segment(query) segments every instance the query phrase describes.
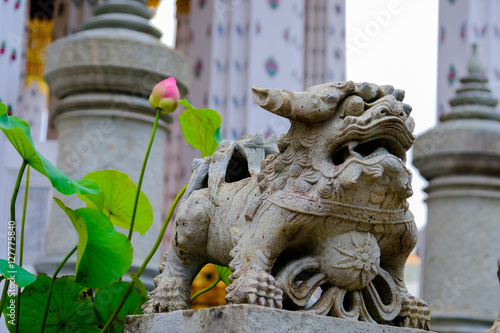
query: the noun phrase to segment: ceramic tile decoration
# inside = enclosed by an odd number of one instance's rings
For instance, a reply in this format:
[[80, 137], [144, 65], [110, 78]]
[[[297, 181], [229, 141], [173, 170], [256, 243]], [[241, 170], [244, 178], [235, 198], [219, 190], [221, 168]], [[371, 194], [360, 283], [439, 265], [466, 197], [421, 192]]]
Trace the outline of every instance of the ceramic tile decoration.
[[24, 0], [8, 0], [0, 2], [0, 76], [3, 80], [0, 80], [0, 101], [6, 104], [11, 113], [15, 115], [24, 85], [24, 71], [25, 45], [27, 36], [25, 30], [27, 5], [28, 1]]
[[482, 74], [489, 78], [492, 91], [495, 96], [500, 96], [500, 57], [496, 56], [500, 53], [500, 24], [497, 19], [500, 11], [500, 0], [462, 0], [458, 1], [440, 0], [439, 5], [438, 58], [437, 76], [438, 80], [437, 108], [439, 116], [449, 111], [448, 100], [452, 99], [459, 84], [458, 78], [467, 74], [467, 60], [471, 55], [471, 44], [478, 44], [478, 54], [483, 65]]

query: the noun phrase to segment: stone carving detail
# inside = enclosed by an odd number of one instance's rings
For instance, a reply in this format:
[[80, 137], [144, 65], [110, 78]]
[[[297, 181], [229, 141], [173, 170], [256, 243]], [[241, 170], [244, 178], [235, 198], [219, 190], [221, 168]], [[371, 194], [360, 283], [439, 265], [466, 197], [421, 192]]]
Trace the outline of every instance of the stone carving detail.
[[406, 154], [414, 142], [411, 106], [402, 103], [404, 92], [391, 87], [365, 83], [356, 84], [350, 81], [313, 86], [303, 93], [276, 89], [253, 88], [254, 99], [262, 108], [289, 119], [291, 123], [290, 131], [278, 140], [274, 135], [264, 141], [261, 135], [246, 136], [237, 141], [223, 141], [213, 156], [193, 161], [193, 174], [179, 209], [162, 273], [155, 280], [157, 287], [149, 296], [149, 300], [143, 307], [144, 313], [163, 312], [189, 308], [191, 282], [202, 266], [209, 262], [230, 267], [233, 272], [225, 299], [232, 304], [247, 303], [391, 325], [429, 329], [429, 311], [425, 302], [409, 294], [404, 283], [404, 265], [417, 240], [417, 229], [406, 200], [411, 194], [411, 174], [405, 166]]

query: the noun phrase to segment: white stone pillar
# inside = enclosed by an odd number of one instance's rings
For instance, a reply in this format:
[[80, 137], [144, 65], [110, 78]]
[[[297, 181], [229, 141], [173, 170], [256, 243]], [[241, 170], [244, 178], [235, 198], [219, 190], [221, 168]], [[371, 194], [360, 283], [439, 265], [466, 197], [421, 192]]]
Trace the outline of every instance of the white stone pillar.
[[[126, 173], [137, 183], [144, 156], [149, 140], [156, 111], [149, 106], [148, 97], [154, 85], [169, 76], [175, 76], [182, 98], [187, 92], [189, 65], [187, 59], [159, 42], [160, 32], [148, 24], [152, 14], [141, 1], [125, 0], [110, 0], [95, 8], [95, 16], [82, 25], [82, 31], [56, 41], [48, 50], [45, 77], [52, 90], [60, 100], [55, 111], [55, 120], [59, 133], [58, 167], [72, 178], [79, 179], [92, 170], [115, 169]], [[163, 222], [162, 217], [165, 148], [169, 116], [162, 115], [148, 162], [142, 189], [149, 199], [154, 210], [154, 223], [145, 236], [134, 233], [132, 244], [134, 248], [134, 259], [131, 270], [135, 272], [152, 247]], [[46, 236], [46, 256], [36, 264], [40, 271], [51, 272], [77, 242], [77, 235], [67, 217], [59, 208], [53, 206], [51, 217]], [[156, 276], [161, 254], [159, 250], [144, 275], [144, 281], [152, 285], [152, 278]], [[84, 205], [76, 196], [68, 197], [59, 195], [66, 205], [74, 209]], [[66, 268], [67, 273], [75, 268], [69, 262]]]
[[481, 74], [481, 67], [477, 57], [473, 56], [468, 65], [469, 74], [460, 80], [462, 84], [454, 98], [450, 100], [451, 110], [443, 114], [437, 127], [419, 136], [414, 145], [413, 163], [429, 182], [427, 189], [428, 221], [425, 231], [425, 252], [423, 264], [422, 298], [428, 302], [431, 312], [431, 326], [434, 331], [441, 332], [467, 333], [484, 332], [491, 326], [500, 305], [500, 290], [497, 277], [497, 257], [500, 252], [500, 228], [498, 220], [500, 212], [500, 115], [496, 111], [497, 100], [492, 97], [485, 78]]

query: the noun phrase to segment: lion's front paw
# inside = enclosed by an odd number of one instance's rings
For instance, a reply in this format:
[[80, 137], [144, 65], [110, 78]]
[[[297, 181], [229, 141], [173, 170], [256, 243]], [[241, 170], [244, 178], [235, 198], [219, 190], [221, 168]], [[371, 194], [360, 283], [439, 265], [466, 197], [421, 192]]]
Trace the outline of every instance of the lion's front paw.
[[412, 328], [416, 328], [426, 330], [430, 330], [430, 312], [428, 306], [426, 302], [414, 296], [408, 295], [404, 295], [403, 298], [402, 307], [401, 311], [399, 315], [401, 319], [400, 326], [405, 327]]
[[250, 271], [242, 274], [236, 279], [233, 282], [230, 286], [226, 288], [227, 294], [226, 299], [229, 304], [255, 304], [275, 308], [282, 308], [283, 293], [273, 276], [263, 271]]
[[148, 301], [142, 305], [142, 309], [144, 314], [153, 313], [169, 312], [177, 310], [185, 310], [190, 308], [190, 286], [184, 280], [177, 278], [165, 279], [165, 278], [158, 283], [156, 288], [148, 295]]

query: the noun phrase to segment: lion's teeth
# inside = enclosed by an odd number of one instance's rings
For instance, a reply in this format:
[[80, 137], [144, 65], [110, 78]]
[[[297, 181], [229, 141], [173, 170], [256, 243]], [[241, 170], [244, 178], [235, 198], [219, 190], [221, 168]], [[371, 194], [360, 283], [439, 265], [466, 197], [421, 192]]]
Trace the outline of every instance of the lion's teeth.
[[350, 152], [352, 156], [360, 158], [363, 158], [363, 156], [357, 152], [353, 150], [350, 151]]
[[374, 151], [370, 155], [378, 154], [389, 153], [387, 149], [383, 147], [380, 147], [378, 148]]
[[357, 145], [358, 147], [359, 142], [357, 141], [351, 141], [350, 143], [349, 141], [348, 148], [351, 152], [352, 151], [356, 148]]

